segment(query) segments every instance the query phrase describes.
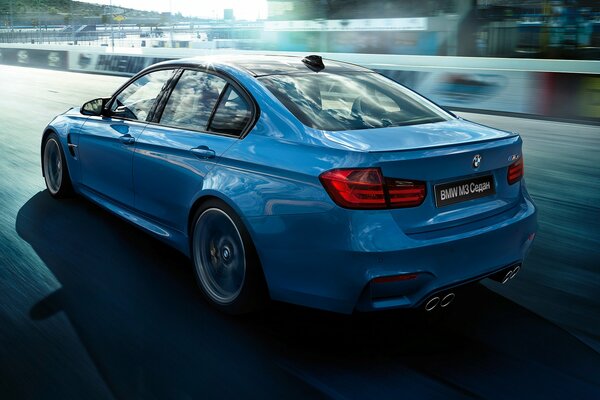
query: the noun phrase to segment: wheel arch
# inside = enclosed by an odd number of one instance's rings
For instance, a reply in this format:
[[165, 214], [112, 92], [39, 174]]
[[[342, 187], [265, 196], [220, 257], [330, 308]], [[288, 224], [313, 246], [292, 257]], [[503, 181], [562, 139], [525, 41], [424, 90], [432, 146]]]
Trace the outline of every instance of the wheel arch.
[[[60, 137], [57, 131], [53, 128], [49, 126], [45, 128], [40, 145], [40, 164], [42, 173], [42, 177], [46, 177], [45, 176], [43, 165], [43, 159], [44, 155], [43, 155], [45, 144], [46, 141], [49, 135], [53, 133]], [[59, 139], [59, 144], [61, 151], [65, 157], [66, 159], [66, 156], [63, 150], [62, 145]]]
[[262, 279], [270, 295], [270, 288], [265, 273], [260, 255], [255, 245], [256, 241], [254, 237], [254, 231], [252, 230], [240, 208], [229, 198], [219, 192], [211, 190], [203, 193], [194, 200], [188, 214], [187, 228], [188, 248], [190, 256], [193, 254], [192, 247], [192, 231], [194, 223], [194, 217], [199, 209], [207, 202], [211, 200], [215, 200], [222, 203], [231, 208], [240, 220], [251, 241], [250, 246], [251, 244], [258, 261], [258, 267], [262, 276]]
[[249, 227], [247, 222], [240, 208], [236, 206], [232, 200], [219, 192], [211, 190], [200, 194], [194, 201], [189, 209], [187, 220], [187, 228], [186, 232], [188, 236], [189, 240], [191, 240], [193, 223], [194, 216], [199, 208], [209, 200], [216, 200], [222, 202], [232, 209], [241, 220], [253, 241], [254, 241], [252, 231]]

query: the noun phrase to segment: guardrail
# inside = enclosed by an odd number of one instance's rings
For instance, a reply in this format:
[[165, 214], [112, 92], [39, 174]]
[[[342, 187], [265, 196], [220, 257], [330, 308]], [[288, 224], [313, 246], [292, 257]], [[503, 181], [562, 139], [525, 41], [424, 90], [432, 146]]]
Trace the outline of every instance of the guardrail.
[[[452, 109], [499, 112], [600, 122], [600, 61], [506, 59], [488, 58], [450, 57], [323, 53], [324, 57], [358, 64], [377, 70], [393, 79], [398, 81], [442, 105]], [[4, 64], [82, 72], [130, 76], [150, 65], [163, 60], [202, 55], [229, 53], [247, 54], [256, 52], [249, 51], [160, 48], [122, 48], [40, 45], [36, 46], [10, 45], [6, 44], [0, 47], [0, 64]], [[296, 54], [287, 52], [258, 52], [262, 54]]]

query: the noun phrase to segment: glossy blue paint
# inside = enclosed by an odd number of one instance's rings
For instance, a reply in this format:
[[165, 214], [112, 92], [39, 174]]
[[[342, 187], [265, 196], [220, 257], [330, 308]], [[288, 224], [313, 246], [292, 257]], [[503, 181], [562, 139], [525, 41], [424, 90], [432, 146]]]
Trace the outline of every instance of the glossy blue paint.
[[[206, 181], [208, 174], [217, 164], [222, 154], [239, 139], [199, 132], [153, 125], [148, 125], [136, 143], [135, 156], [133, 160], [133, 175], [135, 179], [135, 210], [154, 219], [160, 224], [182, 232], [186, 232], [191, 200], [200, 192], [209, 186]], [[202, 158], [191, 150], [203, 146], [215, 150], [216, 158]], [[161, 182], [160, 190], [157, 190], [157, 182]]]
[[139, 137], [147, 124], [119, 119], [94, 116], [89, 118], [83, 125], [77, 134], [71, 134], [74, 142], [78, 144], [79, 161], [82, 174], [80, 184], [98, 193], [110, 193], [111, 199], [120, 203], [125, 206], [134, 207], [134, 197], [132, 167], [135, 139]]
[[408, 150], [454, 145], [465, 143], [470, 143], [483, 140], [492, 140], [511, 136], [515, 134], [486, 127], [479, 125], [476, 129], [472, 123], [466, 123], [462, 120], [456, 119], [449, 121], [429, 124], [360, 130], [347, 132], [339, 131], [322, 133], [314, 132], [316, 136], [335, 143], [347, 149], [359, 151], [378, 152]]
[[[393, 307], [416, 307], [437, 290], [481, 278], [511, 264], [523, 261], [531, 245], [530, 235], [536, 231], [536, 210], [527, 192], [524, 180], [510, 186], [505, 178], [513, 155], [521, 155], [522, 140], [517, 134], [501, 131], [456, 118], [439, 123], [363, 130], [329, 132], [306, 127], [259, 82], [249, 66], [280, 62], [304, 72], [299, 60], [279, 57], [262, 57], [238, 65], [240, 59], [194, 59], [162, 63], [157, 68], [203, 68], [220, 74], [246, 90], [255, 103], [258, 117], [249, 132], [241, 138], [163, 126], [155, 122], [130, 121], [111, 117], [86, 117], [75, 108], [54, 119], [47, 127], [59, 135], [75, 190], [189, 255], [189, 224], [195, 205], [204, 198], [215, 197], [230, 205], [242, 219], [257, 249], [271, 297], [278, 300], [345, 313], [355, 310], [375, 310]], [[421, 206], [386, 210], [350, 210], [336, 206], [322, 186], [318, 176], [331, 168], [378, 167], [386, 177], [426, 181], [427, 195]], [[489, 174], [494, 176], [496, 194], [443, 207], [435, 206], [434, 185]], [[375, 278], [416, 272], [419, 276], [413, 281], [379, 284], [370, 282]], [[194, 152], [193, 148], [210, 149], [216, 156], [209, 158]], [[483, 157], [483, 164], [475, 170], [471, 164], [475, 153]], [[123, 143], [122, 136], [133, 137], [133, 143]], [[67, 150], [69, 142], [77, 146], [72, 154]]]

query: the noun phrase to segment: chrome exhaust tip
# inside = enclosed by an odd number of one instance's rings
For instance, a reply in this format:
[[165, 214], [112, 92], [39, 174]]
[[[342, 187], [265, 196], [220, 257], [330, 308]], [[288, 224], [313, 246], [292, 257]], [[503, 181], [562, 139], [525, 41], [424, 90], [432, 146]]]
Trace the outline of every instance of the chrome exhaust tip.
[[436, 296], [432, 298], [425, 304], [425, 309], [428, 313], [429, 312], [436, 308], [437, 306], [440, 302], [440, 298]]
[[454, 300], [455, 296], [455, 294], [453, 293], [449, 293], [445, 295], [440, 302], [440, 307], [442, 307], [443, 308], [448, 306]]
[[514, 275], [514, 271], [513, 270], [509, 270], [504, 277], [501, 282], [502, 284], [506, 284]]
[[491, 279], [502, 284], [506, 284], [509, 280], [513, 279], [520, 270], [521, 270], [522, 264], [514, 264], [499, 271], [488, 277]]

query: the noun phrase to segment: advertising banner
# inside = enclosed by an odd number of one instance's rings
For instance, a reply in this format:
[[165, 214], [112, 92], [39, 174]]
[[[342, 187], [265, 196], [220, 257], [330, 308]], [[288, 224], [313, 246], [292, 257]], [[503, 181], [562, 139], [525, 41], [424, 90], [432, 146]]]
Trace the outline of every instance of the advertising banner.
[[378, 19], [358, 19], [336, 20], [305, 20], [283, 21], [265, 21], [264, 31], [285, 31], [289, 32], [300, 31], [393, 31], [427, 31], [427, 18], [380, 18]]
[[536, 73], [524, 71], [464, 70], [459, 69], [453, 70], [415, 71], [385, 70], [379, 71], [439, 104], [451, 108], [459, 108], [479, 110], [488, 110], [515, 113], [531, 114], [536, 112], [536, 106], [538, 99], [539, 80]]
[[600, 120], [600, 76], [588, 74], [570, 74], [562, 73], [548, 72], [546, 73], [541, 73], [541, 94], [537, 105], [536, 114], [555, 117], [578, 119]]
[[89, 52], [72, 52], [69, 62], [69, 69], [73, 71], [86, 72], [102, 73], [127, 76], [132, 76], [146, 67], [156, 63], [170, 59], [171, 58], [162, 58], [142, 56], [123, 55], [115, 54], [101, 54]]
[[0, 64], [14, 65], [31, 67], [57, 69], [64, 70], [68, 68], [68, 51], [52, 50], [26, 49], [9, 48], [0, 48]]

